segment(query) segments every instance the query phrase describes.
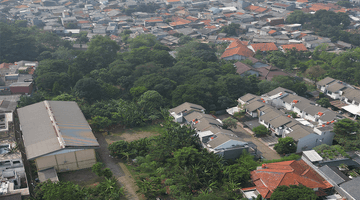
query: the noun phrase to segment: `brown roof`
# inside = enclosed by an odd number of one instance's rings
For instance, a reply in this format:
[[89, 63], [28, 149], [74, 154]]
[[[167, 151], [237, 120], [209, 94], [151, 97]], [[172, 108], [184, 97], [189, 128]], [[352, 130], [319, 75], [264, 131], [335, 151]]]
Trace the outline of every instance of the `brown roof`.
[[255, 52], [259, 50], [262, 51], [274, 51], [278, 50], [278, 49], [274, 43], [253, 43], [255, 44], [251, 44], [251, 45]]
[[242, 74], [250, 70], [256, 70], [254, 69], [250, 66], [241, 62], [237, 62], [234, 64], [236, 67], [236, 72], [241, 75]]

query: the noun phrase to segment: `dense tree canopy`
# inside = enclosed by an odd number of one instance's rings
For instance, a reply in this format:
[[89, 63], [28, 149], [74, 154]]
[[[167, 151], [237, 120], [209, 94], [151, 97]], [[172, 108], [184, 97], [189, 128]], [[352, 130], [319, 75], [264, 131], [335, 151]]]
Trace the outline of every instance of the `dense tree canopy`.
[[295, 153], [297, 148], [296, 144], [293, 138], [289, 137], [284, 137], [286, 138], [279, 138], [277, 144], [275, 144], [274, 149], [275, 149], [277, 153], [282, 154], [288, 154]]

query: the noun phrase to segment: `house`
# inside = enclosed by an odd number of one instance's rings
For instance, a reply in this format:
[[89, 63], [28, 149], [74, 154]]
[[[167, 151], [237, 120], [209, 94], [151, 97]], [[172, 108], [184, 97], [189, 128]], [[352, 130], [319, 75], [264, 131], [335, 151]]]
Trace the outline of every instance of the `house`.
[[312, 189], [313, 189], [318, 196], [326, 196], [331, 190], [334, 187], [313, 169], [303, 160], [291, 160], [293, 161], [288, 161], [273, 163], [264, 164], [256, 170], [251, 172], [251, 179], [254, 185], [253, 187], [243, 188], [241, 190], [245, 197], [249, 199], [256, 198], [259, 193], [263, 199], [270, 199], [273, 192], [278, 186], [284, 185], [288, 186], [293, 185], [298, 185], [300, 184]]
[[251, 44], [247, 47], [250, 49], [254, 52], [256, 53], [258, 51], [264, 52], [269, 51], [277, 51], [278, 49], [275, 44], [271, 42], [272, 43], [257, 43]]
[[199, 105], [187, 102], [184, 103], [176, 107], [169, 110], [170, 116], [171, 114], [174, 118], [174, 121], [177, 122], [181, 123], [185, 122], [184, 116], [185, 116], [193, 112], [205, 113], [205, 108]]
[[247, 57], [252, 57], [254, 54], [251, 50], [239, 41], [236, 41], [232, 42], [222, 55], [221, 58], [225, 60], [241, 60], [249, 58]]
[[334, 79], [330, 77], [327, 77], [323, 79], [318, 82], [317, 83], [317, 87], [321, 92], [325, 93], [327, 92], [326, 88], [331, 84], [335, 82], [335, 79]]
[[209, 152], [212, 152], [221, 156], [226, 159], [235, 159], [240, 157], [244, 150], [249, 152], [249, 148], [248, 143], [241, 140], [237, 137], [236, 136], [222, 133], [217, 133], [219, 134], [213, 135], [211, 136], [208, 141], [204, 143], [205, 147], [207, 148]]
[[252, 101], [252, 102], [246, 105], [245, 104], [245, 109], [246, 113], [250, 115], [250, 116], [254, 118], [257, 117], [258, 117], [258, 112], [257, 110], [265, 105], [265, 102], [264, 102], [260, 100], [255, 100], [257, 101]]
[[10, 90], [12, 94], [24, 94], [28, 95], [32, 93], [33, 88], [33, 84], [32, 81], [30, 82], [15, 82], [10, 85]]
[[275, 17], [273, 18], [267, 18], [267, 20], [266, 20], [269, 24], [269, 25], [273, 26], [281, 24], [284, 24], [284, 18], [282, 17], [278, 18], [280, 17]]
[[343, 93], [343, 90], [346, 89], [346, 85], [345, 85], [341, 82], [333, 82], [335, 83], [331, 83], [326, 89], [327, 90], [326, 93], [330, 98], [335, 99], [339, 99]]
[[360, 116], [360, 90], [353, 88], [347, 88], [345, 89], [344, 89], [342, 97], [344, 102], [348, 104], [348, 105], [343, 107], [341, 108], [352, 114], [356, 117], [355, 118], [356, 120], [357, 116]]
[[236, 67], [236, 73], [237, 73], [242, 76], [249, 75], [254, 75], [254, 73], [257, 77], [259, 76], [259, 72], [257, 70], [250, 66], [241, 62], [237, 62], [233, 65]]
[[99, 144], [79, 107], [76, 102], [70, 101], [43, 101], [31, 105], [20, 108], [17, 110], [20, 123], [20, 129], [24, 144], [27, 159], [35, 161], [36, 166], [38, 173], [44, 170], [50, 170], [58, 172], [88, 168], [96, 163], [95, 149], [99, 148]]

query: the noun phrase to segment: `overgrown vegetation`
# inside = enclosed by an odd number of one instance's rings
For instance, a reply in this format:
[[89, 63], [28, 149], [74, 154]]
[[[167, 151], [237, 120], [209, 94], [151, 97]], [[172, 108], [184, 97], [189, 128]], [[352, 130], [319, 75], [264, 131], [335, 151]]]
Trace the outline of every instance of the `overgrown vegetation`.
[[274, 150], [281, 155], [289, 154], [294, 153], [296, 152], [297, 146], [293, 138], [289, 137], [284, 137], [286, 138], [280, 138], [278, 139], [278, 143], [274, 145]]
[[345, 157], [349, 157], [349, 155], [345, 152], [344, 148], [339, 145], [334, 145], [330, 146], [326, 144], [323, 144], [313, 148], [319, 155], [325, 159], [331, 160], [333, 159]]
[[146, 138], [131, 142], [119, 141], [113, 143], [109, 145], [109, 150], [112, 156], [120, 157], [128, 160], [135, 159], [135, 161], [131, 164], [135, 174], [140, 193], [144, 194], [147, 198], [151, 199], [156, 197], [165, 198], [190, 199], [210, 199], [214, 198], [223, 199], [239, 199], [241, 196], [238, 189], [247, 185], [250, 178], [250, 171], [255, 169], [259, 164], [253, 160], [253, 157], [244, 152], [242, 156], [235, 161], [224, 161], [221, 156], [209, 152], [201, 147], [199, 139], [196, 135], [195, 131], [185, 126], [182, 127], [178, 124], [168, 119], [165, 123], [166, 132], [158, 136]]
[[334, 137], [334, 142], [337, 144], [341, 145], [344, 149], [346, 151], [350, 151], [359, 150], [360, 148], [360, 126], [359, 122], [351, 120], [352, 119], [344, 119], [340, 120], [334, 124], [334, 132], [336, 133]]

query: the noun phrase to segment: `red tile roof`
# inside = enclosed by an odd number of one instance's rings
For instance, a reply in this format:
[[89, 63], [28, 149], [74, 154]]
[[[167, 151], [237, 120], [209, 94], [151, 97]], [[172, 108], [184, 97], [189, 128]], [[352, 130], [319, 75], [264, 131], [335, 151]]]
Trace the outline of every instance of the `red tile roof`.
[[268, 9], [266, 8], [261, 7], [257, 6], [251, 5], [245, 8], [246, 9], [254, 12], [258, 12], [261, 13], [266, 11]]
[[271, 34], [276, 33], [276, 30], [271, 30], [267, 33]]
[[295, 2], [303, 3], [307, 3], [309, 1], [307, 0], [298, 0]]
[[217, 27], [213, 25], [211, 26], [206, 26], [203, 28], [210, 29], [216, 29]]
[[291, 5], [279, 3], [274, 3], [274, 5], [279, 6], [285, 7], [289, 7]]
[[183, 25], [191, 23], [191, 21], [180, 18], [175, 18], [175, 21], [170, 23], [169, 22], [170, 26], [172, 26]]
[[326, 5], [321, 3], [316, 3], [318, 4], [312, 4], [312, 5], [309, 9], [313, 11], [326, 10], [327, 10], [327, 11], [331, 9], [332, 8]]
[[224, 53], [222, 54], [221, 58], [229, 57], [235, 55], [240, 55], [246, 57], [250, 57], [254, 55], [254, 54], [251, 50], [246, 47], [248, 46], [238, 44], [236, 48], [226, 49]]
[[295, 49], [298, 51], [307, 51], [307, 49], [304, 44], [300, 43], [298, 44], [289, 44], [280, 46], [285, 50], [290, 49], [296, 48]]
[[162, 22], [164, 21], [160, 18], [152, 18], [150, 19], [144, 21], [146, 22]]
[[205, 23], [204, 24], [209, 26], [211, 21], [212, 20], [202, 20], [201, 22]]
[[231, 42], [239, 39], [233, 38], [221, 38], [217, 40], [230, 41], [231, 41]]
[[12, 63], [1, 63], [0, 65], [0, 69], [7, 68], [8, 70], [10, 65], [15, 65]]
[[191, 16], [187, 16], [189, 17], [186, 17], [186, 19], [193, 21], [193, 22], [198, 20], [199, 19]]
[[238, 39], [234, 39], [227, 48], [228, 49], [236, 48], [241, 47], [245, 45], [245, 47], [248, 43], [248, 41], [241, 41]]
[[170, 2], [168, 3], [173, 2], [179, 2], [181, 0], [167, 0], [167, 2]]
[[[272, 193], [278, 186], [283, 185], [289, 186], [290, 185], [297, 185], [301, 184], [312, 189], [317, 188], [321, 190], [332, 188], [332, 185], [324, 179], [302, 160], [297, 161], [293, 160], [294, 161], [286, 161], [282, 162], [265, 164], [265, 168], [262, 168], [251, 172], [251, 178], [253, 182], [256, 186], [257, 191], [261, 194], [263, 198], [270, 198]], [[247, 191], [247, 188], [242, 189]]]
[[274, 51], [278, 50], [278, 49], [274, 43], [253, 43], [255, 44], [251, 44], [251, 45], [255, 52], [259, 50], [262, 51]]
[[91, 23], [89, 21], [85, 20], [81, 20], [77, 22], [79, 23], [77, 24], [82, 24]]

